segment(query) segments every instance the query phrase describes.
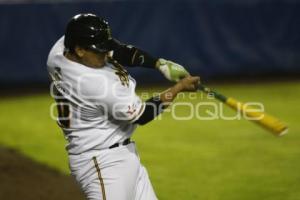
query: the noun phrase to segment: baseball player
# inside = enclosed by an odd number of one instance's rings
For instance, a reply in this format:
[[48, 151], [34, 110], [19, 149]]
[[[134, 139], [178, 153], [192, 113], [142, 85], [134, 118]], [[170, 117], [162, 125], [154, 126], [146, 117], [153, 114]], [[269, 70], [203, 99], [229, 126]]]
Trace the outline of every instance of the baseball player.
[[[87, 199], [94, 200], [153, 200], [157, 199], [152, 187], [146, 170], [141, 164], [134, 142], [130, 138], [137, 126], [147, 124], [163, 111], [168, 104], [172, 102], [178, 93], [184, 91], [195, 91], [200, 81], [199, 77], [193, 77], [181, 66], [175, 63], [161, 58], [157, 59], [142, 50], [135, 47], [121, 43], [112, 37], [110, 28], [107, 22], [94, 14], [78, 14], [72, 18], [68, 24], [64, 35], [55, 43], [49, 54], [47, 64], [52, 83], [51, 92], [55, 99], [58, 111], [58, 124], [62, 129], [68, 143], [66, 147], [68, 154], [71, 173], [79, 184]], [[144, 102], [135, 94], [136, 82], [127, 72], [123, 66], [139, 66], [158, 69], [168, 80], [177, 82], [174, 86], [156, 96]]]

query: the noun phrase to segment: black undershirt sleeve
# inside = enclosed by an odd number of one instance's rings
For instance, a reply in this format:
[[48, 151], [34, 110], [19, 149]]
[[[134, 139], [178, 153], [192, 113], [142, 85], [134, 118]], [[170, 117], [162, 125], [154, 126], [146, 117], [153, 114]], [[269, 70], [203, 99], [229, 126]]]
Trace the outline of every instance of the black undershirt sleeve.
[[142, 125], [146, 124], [151, 121], [161, 113], [162, 113], [165, 107], [163, 104], [163, 103], [158, 97], [154, 97], [149, 99], [145, 102], [145, 109], [143, 113], [142, 114], [139, 119], [134, 122], [136, 124]]
[[117, 61], [122, 65], [132, 67], [136, 66], [140, 66], [148, 68], [155, 68], [156, 63], [158, 59], [159, 58], [154, 58], [154, 57], [150, 55], [146, 52], [133, 46], [129, 45], [123, 44], [119, 42], [119, 43], [118, 47], [114, 50], [113, 56], [113, 60], [114, 59]]

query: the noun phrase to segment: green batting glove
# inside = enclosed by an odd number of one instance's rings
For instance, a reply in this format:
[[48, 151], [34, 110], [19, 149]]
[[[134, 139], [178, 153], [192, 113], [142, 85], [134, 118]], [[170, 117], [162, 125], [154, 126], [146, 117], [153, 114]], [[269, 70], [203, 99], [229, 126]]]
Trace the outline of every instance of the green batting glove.
[[177, 82], [181, 79], [189, 75], [189, 74], [185, 69], [184, 67], [178, 64], [171, 61], [160, 58], [157, 62], [156, 65], [156, 66], [165, 77], [170, 81]]

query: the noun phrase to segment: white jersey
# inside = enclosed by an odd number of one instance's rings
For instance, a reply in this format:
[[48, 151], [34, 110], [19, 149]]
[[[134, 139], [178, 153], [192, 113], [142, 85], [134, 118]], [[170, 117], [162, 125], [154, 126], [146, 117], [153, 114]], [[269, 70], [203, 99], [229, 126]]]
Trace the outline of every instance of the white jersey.
[[58, 123], [63, 130], [68, 143], [66, 148], [69, 154], [78, 154], [92, 150], [98, 150], [107, 148], [115, 143], [123, 141], [131, 136], [136, 127], [132, 122], [138, 119], [144, 111], [144, 104], [141, 100], [135, 93], [136, 81], [130, 76], [124, 75], [124, 71], [114, 67], [111, 63], [106, 63], [104, 67], [95, 69], [86, 66], [70, 60], [64, 56], [64, 37], [61, 37], [52, 48], [49, 54], [47, 64], [49, 74], [52, 80], [51, 93], [57, 101], [58, 111], [60, 119]]

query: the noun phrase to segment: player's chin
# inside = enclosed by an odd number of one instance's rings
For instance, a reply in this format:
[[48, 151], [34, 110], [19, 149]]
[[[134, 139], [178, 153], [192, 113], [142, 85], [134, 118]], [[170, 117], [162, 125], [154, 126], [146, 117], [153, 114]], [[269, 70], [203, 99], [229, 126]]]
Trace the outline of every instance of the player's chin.
[[94, 66], [97, 66], [95, 67], [100, 68], [104, 66], [106, 62], [105, 63], [105, 58], [104, 60], [102, 56], [102, 58], [100, 57], [98, 58], [96, 58], [94, 62]]

